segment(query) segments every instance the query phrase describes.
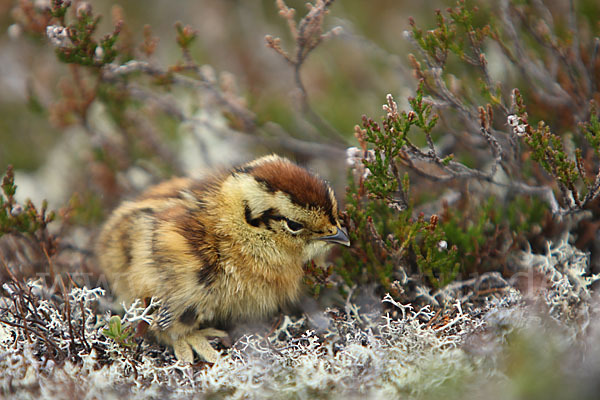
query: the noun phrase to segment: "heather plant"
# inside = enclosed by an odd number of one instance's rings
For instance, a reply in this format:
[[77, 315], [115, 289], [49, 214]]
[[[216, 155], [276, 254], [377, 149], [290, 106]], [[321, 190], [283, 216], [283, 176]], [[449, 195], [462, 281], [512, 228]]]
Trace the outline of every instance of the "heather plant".
[[[113, 15], [113, 32], [103, 35], [99, 31], [101, 16], [95, 14], [91, 4], [84, 2], [73, 5], [70, 1], [52, 0], [50, 7], [38, 7], [29, 1], [21, 1], [13, 12], [21, 28], [30, 35], [45, 37], [54, 48], [58, 61], [69, 65], [68, 76], [61, 80], [59, 86], [62, 96], [49, 109], [50, 120], [62, 129], [72, 126], [80, 126], [87, 133], [89, 152], [83, 153], [93, 175], [92, 180], [82, 179], [78, 183], [79, 198], [90, 204], [96, 205], [96, 210], [76, 208], [76, 219], [97, 225], [105, 207], [113, 207], [119, 196], [136, 190], [135, 185], [119, 176], [124, 172], [133, 169], [141, 170], [147, 181], [157, 181], [173, 174], [183, 174], [181, 162], [175, 154], [181, 135], [178, 126], [186, 124], [198, 124], [198, 117], [190, 114], [169, 94], [179, 86], [205, 92], [218, 104], [229, 111], [230, 118], [248, 126], [252, 125], [253, 116], [238, 104], [239, 100], [232, 91], [225, 94], [214, 80], [192, 59], [190, 50], [195, 34], [191, 27], [175, 24], [176, 42], [181, 50], [182, 59], [167, 67], [158, 66], [150, 61], [157, 47], [158, 38], [154, 37], [149, 26], [144, 27], [143, 41], [137, 47], [132, 44], [131, 33], [124, 21], [122, 8], [115, 8]], [[115, 128], [111, 133], [106, 130], [106, 123]]]
[[15, 183], [13, 168], [9, 166], [2, 180], [0, 198], [0, 237], [5, 234], [14, 233], [48, 236], [46, 230], [47, 226], [55, 217], [54, 211], [47, 212], [48, 207], [47, 202], [43, 202], [40, 211], [36, 208], [32, 201], [28, 200], [24, 205], [18, 203], [15, 198], [17, 187]]
[[[9, 166], [1, 181], [0, 190], [0, 282], [4, 282], [12, 276], [28, 276], [48, 269], [53, 274], [51, 259], [58, 251], [60, 240], [59, 235], [49, 230], [48, 225], [55, 219], [56, 215], [54, 211], [48, 211], [48, 203], [44, 200], [39, 210], [29, 198], [22, 204], [16, 200], [17, 187], [12, 166]], [[65, 209], [60, 213], [64, 223], [69, 212]]]
[[[524, 246], [552, 220], [568, 229], [570, 221], [591, 217], [584, 211], [595, 206], [600, 184], [598, 166], [598, 120], [594, 102], [598, 92], [597, 40], [589, 40], [599, 31], [591, 24], [575, 24], [581, 17], [570, 3], [566, 21], [554, 20], [553, 13], [540, 2], [530, 4], [505, 1], [480, 9], [460, 0], [455, 7], [435, 12], [437, 27], [424, 32], [411, 17], [410, 30], [404, 33], [418, 53], [409, 56], [418, 85], [415, 96], [408, 99], [409, 111], [401, 111], [391, 94], [383, 106], [385, 113], [381, 124], [366, 116], [354, 130], [360, 147], [349, 150], [348, 157], [354, 171], [348, 193], [347, 222], [354, 228], [353, 247], [338, 269], [348, 283], [358, 279], [379, 283], [388, 290], [425, 277], [429, 285], [439, 287], [451, 282], [460, 272], [462, 277], [494, 270], [506, 272], [511, 251]], [[489, 53], [514, 67], [505, 73], [506, 79], [497, 81], [488, 64]], [[420, 184], [414, 191], [431, 190], [431, 195], [416, 200], [409, 195], [409, 181], [435, 181], [435, 186]], [[415, 215], [415, 209], [440, 196], [440, 200], [426, 225], [422, 215]], [[554, 107], [565, 107], [570, 116], [558, 120], [549, 111]], [[582, 49], [589, 49], [590, 58], [582, 57]], [[563, 22], [569, 27], [566, 31], [556, 28]], [[554, 219], [543, 217], [546, 209]], [[474, 184], [482, 188], [473, 191]]]
[[[573, 145], [581, 148], [572, 155], [563, 142], [569, 139], [553, 133], [545, 119], [549, 119], [562, 131], [580, 132], [579, 126], [587, 126], [594, 121], [593, 100], [597, 92], [596, 44], [592, 41], [583, 44], [579, 38], [594, 36], [596, 27], [576, 24], [578, 15], [571, 2], [567, 16], [569, 29], [565, 32], [558, 32], [550, 10], [540, 4], [514, 4], [505, 0], [497, 5], [498, 10], [490, 10], [479, 16], [477, 7], [469, 7], [463, 2], [447, 10], [449, 18], [438, 12], [438, 27], [425, 33], [411, 20], [412, 31], [406, 34], [417, 48], [422, 61], [413, 55], [412, 60], [415, 74], [424, 84], [432, 102], [442, 110], [449, 109], [487, 144], [493, 160], [489, 172], [465, 169], [465, 163], [446, 166], [447, 178], [478, 179], [498, 184], [498, 169], [511, 178], [507, 188], [523, 194], [539, 196], [547, 202], [553, 214], [558, 216], [581, 211], [596, 197], [597, 187], [586, 182], [595, 175], [595, 160], [591, 159], [590, 172], [584, 167], [582, 153], [593, 150], [594, 141], [587, 144], [577, 140]], [[494, 81], [486, 57], [486, 49], [493, 49], [493, 44], [498, 46], [507, 64], [513, 64], [529, 81]], [[468, 84], [474, 80], [461, 79], [453, 82], [456, 86], [452, 88], [445, 82], [457, 71], [450, 61], [450, 55], [456, 56], [458, 64], [466, 70], [473, 67], [480, 95]], [[541, 167], [546, 171], [549, 180], [547, 185], [534, 185], [526, 172]], [[548, 111], [563, 104], [570, 108], [571, 116], [557, 120]], [[526, 114], [523, 92], [535, 102], [536, 116]], [[592, 56], [585, 65], [581, 55], [581, 48], [590, 50]], [[435, 151], [430, 144], [428, 159], [439, 164]], [[530, 43], [527, 55], [524, 49], [529, 35], [538, 42]], [[588, 192], [589, 197], [582, 201], [578, 189]], [[558, 62], [556, 69], [552, 69], [547, 59]], [[497, 11], [502, 18], [498, 20], [488, 13]], [[536, 129], [529, 125], [529, 120], [538, 121]], [[489, 22], [485, 24], [477, 23], [477, 17]], [[523, 38], [514, 38], [518, 28]], [[518, 89], [509, 87], [513, 83], [522, 86]], [[552, 189], [558, 188], [558, 199]], [[583, 184], [581, 188], [576, 188], [578, 182]], [[527, 31], [527, 26], [536, 27]], [[541, 69], [538, 64], [547, 66]]]

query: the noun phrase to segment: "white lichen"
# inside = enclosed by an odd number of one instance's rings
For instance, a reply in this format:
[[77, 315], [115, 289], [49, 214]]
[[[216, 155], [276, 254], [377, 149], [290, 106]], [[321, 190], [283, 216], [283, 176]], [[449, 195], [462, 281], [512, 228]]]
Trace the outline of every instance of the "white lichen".
[[[39, 298], [30, 305], [13, 301], [19, 294], [19, 287], [5, 283], [4, 291], [9, 297], [0, 298], [0, 318], [8, 323], [0, 324], [0, 387], [4, 394], [22, 398], [120, 398], [193, 398], [214, 396], [232, 398], [357, 398], [514, 398], [523, 393], [517, 383], [525, 379], [552, 383], [568, 389], [563, 383], [577, 378], [583, 392], [587, 381], [570, 374], [578, 368], [588, 368], [587, 376], [600, 372], [597, 367], [600, 351], [590, 353], [589, 349], [599, 348], [598, 335], [590, 336], [580, 345], [576, 338], [587, 332], [600, 332], [600, 325], [594, 317], [600, 308], [591, 291], [591, 285], [599, 276], [589, 274], [589, 258], [565, 240], [548, 247], [546, 254], [523, 253], [519, 261], [522, 276], [542, 277], [545, 282], [535, 300], [547, 306], [547, 315], [542, 307], [531, 307], [528, 293], [522, 293], [496, 273], [454, 283], [431, 294], [424, 287], [422, 298], [431, 297], [431, 305], [403, 304], [389, 295], [384, 297], [385, 311], [361, 311], [361, 307], [349, 301], [343, 309], [327, 309], [322, 316], [327, 321], [320, 329], [311, 328], [307, 318], [286, 317], [268, 337], [251, 334], [242, 337], [212, 366], [189, 366], [176, 361], [168, 351], [146, 341], [138, 341], [138, 348], [125, 348], [102, 334], [108, 320], [98, 308], [105, 293], [100, 289], [76, 288], [67, 293], [71, 325], [66, 321], [66, 303], [52, 299], [40, 281], [32, 282], [24, 289]], [[152, 313], [159, 305], [153, 300], [145, 307], [138, 302], [125, 309], [122, 324], [152, 323]], [[497, 295], [490, 295], [475, 305], [478, 286], [484, 284], [498, 288]], [[39, 334], [42, 330], [64, 356], [61, 362], [54, 362], [54, 349]], [[569, 363], [570, 372], [556, 371], [545, 366], [565, 361]], [[44, 328], [34, 322], [37, 317], [46, 319]], [[565, 389], [555, 395], [565, 398]]]

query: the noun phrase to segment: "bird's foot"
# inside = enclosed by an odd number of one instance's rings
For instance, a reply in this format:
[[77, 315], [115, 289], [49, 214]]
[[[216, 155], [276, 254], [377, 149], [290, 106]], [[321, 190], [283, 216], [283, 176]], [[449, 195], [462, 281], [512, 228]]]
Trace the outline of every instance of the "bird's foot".
[[219, 354], [210, 344], [208, 340], [209, 337], [227, 337], [227, 333], [223, 331], [212, 328], [201, 329], [186, 336], [181, 337], [174, 342], [173, 347], [176, 358], [181, 361], [192, 363], [194, 358], [193, 353], [194, 351], [207, 362], [213, 363], [217, 361]]

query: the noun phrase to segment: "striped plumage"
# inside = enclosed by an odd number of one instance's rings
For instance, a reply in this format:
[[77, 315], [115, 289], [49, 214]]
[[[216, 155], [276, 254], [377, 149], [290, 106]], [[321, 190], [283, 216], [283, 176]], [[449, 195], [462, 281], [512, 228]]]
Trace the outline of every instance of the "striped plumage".
[[284, 158], [273, 155], [261, 158], [238, 168], [215, 174], [202, 180], [176, 178], [151, 188], [135, 201], [125, 202], [112, 214], [100, 234], [96, 251], [101, 268], [106, 272], [114, 292], [125, 301], [155, 297], [161, 299], [163, 305], [151, 330], [159, 340], [173, 346], [177, 357], [186, 361], [193, 361], [192, 349], [209, 361], [215, 361], [217, 354], [205, 337], [223, 334], [212, 327], [230, 324], [240, 320], [260, 318], [274, 312], [282, 305], [298, 300], [304, 263], [325, 252], [330, 242], [348, 244], [348, 239], [338, 219], [337, 204], [332, 191], [325, 182]]

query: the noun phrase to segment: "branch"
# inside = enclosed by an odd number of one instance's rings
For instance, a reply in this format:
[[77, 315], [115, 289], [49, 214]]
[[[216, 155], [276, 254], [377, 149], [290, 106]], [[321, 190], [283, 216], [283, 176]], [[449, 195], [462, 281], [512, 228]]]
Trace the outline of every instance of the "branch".
[[[345, 148], [341, 146], [298, 139], [293, 137], [277, 124], [270, 122], [263, 126], [255, 125], [254, 132], [258, 134], [251, 137], [258, 143], [270, 147], [279, 147], [285, 150], [310, 159], [315, 157], [340, 159], [344, 156]], [[206, 126], [212, 131], [232, 137], [238, 137], [248, 138], [247, 134], [240, 133], [219, 124], [213, 123], [209, 120], [190, 115], [176, 104], [175, 100], [145, 89], [132, 83], [127, 83], [126, 88], [132, 97], [146, 102], [150, 101], [168, 115], [181, 122], [195, 126], [202, 125]], [[145, 69], [126, 65], [122, 73], [145, 72]], [[194, 135], [201, 149], [206, 147], [198, 136]], [[157, 67], [153, 67], [152, 72], [161, 75]]]
[[169, 83], [187, 88], [191, 87], [206, 90], [223, 106], [230, 112], [242, 121], [247, 131], [252, 132], [256, 127], [256, 117], [254, 113], [227, 98], [225, 94], [198, 69], [197, 71], [201, 79], [194, 79], [154, 66], [147, 62], [143, 61], [134, 60], [122, 65], [114, 64], [106, 64], [102, 69], [101, 76], [104, 81], [110, 82], [114, 82], [123, 76], [138, 72], [142, 72], [148, 75], [159, 78], [168, 79]]
[[291, 34], [295, 41], [295, 48], [293, 52], [293, 57], [281, 47], [281, 39], [269, 35], [265, 37], [267, 47], [271, 48], [288, 62], [293, 67], [294, 81], [300, 94], [301, 110], [310, 120], [336, 142], [346, 143], [347, 139], [311, 108], [307, 91], [301, 77], [301, 69], [308, 56], [319, 44], [340, 32], [342, 28], [336, 27], [323, 34], [322, 29], [323, 20], [334, 0], [316, 0], [315, 4], [308, 3], [309, 12], [301, 19], [297, 26], [294, 21], [295, 10], [286, 6], [284, 0], [277, 0], [280, 15], [287, 20]]

